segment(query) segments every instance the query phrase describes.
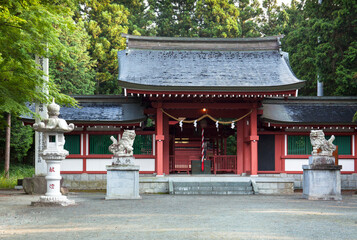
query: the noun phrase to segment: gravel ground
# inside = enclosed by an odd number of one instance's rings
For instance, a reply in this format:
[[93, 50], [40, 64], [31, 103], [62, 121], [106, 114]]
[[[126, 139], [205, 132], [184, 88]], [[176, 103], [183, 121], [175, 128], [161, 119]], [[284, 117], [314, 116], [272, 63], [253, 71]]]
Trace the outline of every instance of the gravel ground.
[[300, 193], [282, 196], [251, 195], [231, 196], [189, 196], [167, 195], [142, 195], [142, 200], [104, 200], [105, 193], [101, 192], [93, 193], [70, 193], [69, 198], [75, 200], [78, 205], [66, 207], [29, 207], [31, 201], [37, 201], [40, 196], [30, 196], [17, 191], [2, 190], [0, 194], [0, 239], [141, 239], [243, 239], [357, 239], [357, 195], [348, 194], [343, 196], [343, 201], [308, 201], [302, 198]]

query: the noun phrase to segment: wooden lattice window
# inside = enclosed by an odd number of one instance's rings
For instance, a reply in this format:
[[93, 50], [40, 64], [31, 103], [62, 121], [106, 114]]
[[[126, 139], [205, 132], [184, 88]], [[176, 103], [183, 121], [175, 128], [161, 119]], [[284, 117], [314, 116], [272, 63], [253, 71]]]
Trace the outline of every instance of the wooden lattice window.
[[80, 135], [76, 134], [78, 135], [65, 135], [65, 143], [64, 147], [68, 152], [69, 150], [69, 154], [80, 154], [80, 144], [81, 146], [80, 139]]
[[312, 145], [311, 145], [309, 136], [297, 135], [289, 135], [287, 141], [288, 148], [287, 146], [288, 155], [310, 155], [312, 151]]
[[89, 154], [113, 154], [108, 149], [112, 142], [109, 137], [113, 135], [90, 135], [89, 138]]
[[134, 150], [133, 153], [137, 155], [152, 155], [153, 153], [153, 147], [152, 140], [153, 136], [151, 135], [136, 135], [136, 137], [133, 146]]
[[[338, 154], [341, 155], [350, 155], [352, 154], [351, 147], [351, 136], [335, 136], [335, 139], [333, 143], [338, 146]], [[330, 137], [331, 136], [326, 137], [329, 139]]]
[[[312, 151], [312, 147], [310, 142], [310, 138], [309, 136], [297, 135], [289, 135], [287, 141], [287, 146], [288, 155], [310, 155]], [[351, 155], [351, 136], [335, 136], [335, 139], [333, 143], [338, 146], [338, 154], [341, 155]], [[326, 134], [325, 138], [328, 139], [332, 136]]]

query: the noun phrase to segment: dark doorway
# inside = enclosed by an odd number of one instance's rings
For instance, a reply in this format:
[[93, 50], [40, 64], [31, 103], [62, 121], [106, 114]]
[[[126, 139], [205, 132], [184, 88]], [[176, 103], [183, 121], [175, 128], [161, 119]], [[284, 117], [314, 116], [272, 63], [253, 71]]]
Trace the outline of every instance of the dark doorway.
[[258, 150], [258, 171], [274, 171], [275, 169], [275, 135], [259, 135]]

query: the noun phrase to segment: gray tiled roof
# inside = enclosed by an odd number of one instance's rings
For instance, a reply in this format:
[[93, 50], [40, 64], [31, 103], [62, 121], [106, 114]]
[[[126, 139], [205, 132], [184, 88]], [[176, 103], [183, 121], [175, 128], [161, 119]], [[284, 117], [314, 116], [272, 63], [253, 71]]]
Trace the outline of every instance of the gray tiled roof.
[[[112, 101], [114, 102], [96, 102], [94, 98], [91, 102], [82, 102], [78, 105], [82, 108], [61, 107], [59, 117], [71, 122], [94, 123], [104, 122], [111, 123], [131, 123], [140, 122], [146, 119], [146, 118], [143, 112], [144, 107], [139, 104], [141, 103], [123, 103]], [[36, 106], [32, 105], [29, 107], [31, 111], [35, 111], [35, 107]], [[34, 119], [31, 117], [22, 117], [25, 119]]]
[[103, 103], [82, 103], [80, 109], [65, 107], [61, 107], [61, 113], [60, 117], [65, 119], [69, 121], [80, 121], [101, 122], [105, 121], [116, 122], [132, 122], [139, 121], [145, 119], [145, 117], [143, 114], [143, 108], [136, 104], [125, 104]]
[[119, 62], [119, 75], [120, 85], [127, 88], [145, 90], [200, 90], [245, 91], [294, 90], [303, 86], [304, 82], [297, 79], [292, 72], [286, 60], [286, 56], [282, 56], [278, 51], [219, 51], [175, 50], [158, 50], [131, 49], [118, 52]]
[[279, 99], [275, 100], [270, 99], [263, 101], [263, 115], [260, 117], [266, 122], [288, 124], [317, 124], [321, 125], [325, 124], [348, 125], [357, 125], [357, 122], [352, 122], [353, 117], [357, 110], [357, 98], [321, 98], [315, 98], [309, 97], [307, 98], [298, 98], [285, 101]]

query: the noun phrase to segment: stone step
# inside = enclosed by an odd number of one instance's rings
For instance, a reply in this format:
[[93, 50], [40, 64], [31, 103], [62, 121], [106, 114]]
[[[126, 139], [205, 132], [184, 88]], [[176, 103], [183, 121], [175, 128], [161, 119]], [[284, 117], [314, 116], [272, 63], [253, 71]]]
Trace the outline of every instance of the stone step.
[[253, 188], [251, 182], [175, 182], [170, 183], [170, 194], [196, 195], [194, 194], [201, 195], [240, 195], [253, 194]]

